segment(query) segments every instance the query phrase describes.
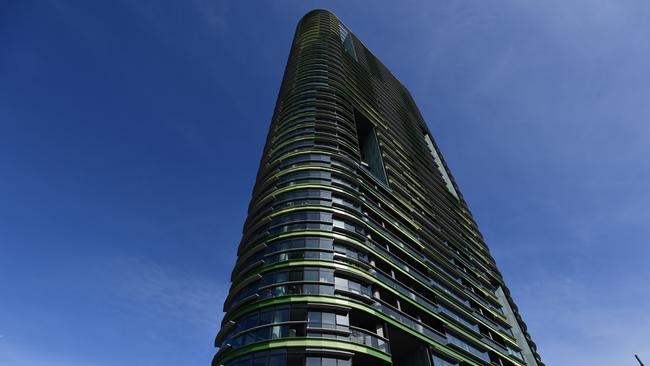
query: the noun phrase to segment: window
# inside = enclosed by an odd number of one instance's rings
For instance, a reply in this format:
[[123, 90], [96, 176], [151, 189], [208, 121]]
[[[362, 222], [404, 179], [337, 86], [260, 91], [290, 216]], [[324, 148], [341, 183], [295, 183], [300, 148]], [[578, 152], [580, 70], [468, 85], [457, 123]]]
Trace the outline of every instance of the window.
[[303, 321], [307, 318], [307, 314], [306, 309], [302, 308], [293, 308], [291, 309], [290, 320], [293, 321]]
[[267, 324], [272, 323], [273, 319], [273, 310], [271, 309], [266, 309], [260, 312], [260, 324]]
[[332, 196], [331, 198], [332, 202], [341, 205], [357, 210], [359, 210], [359, 205], [344, 198], [337, 196]]
[[335, 286], [338, 288], [348, 289], [348, 280], [343, 278], [337, 277], [335, 279]]
[[319, 357], [307, 357], [306, 360], [306, 366], [321, 366], [321, 358]]
[[320, 272], [320, 282], [334, 283], [334, 275], [333, 270], [327, 269], [320, 269], [319, 274]]
[[290, 325], [289, 328], [289, 337], [301, 337], [305, 336], [305, 326], [303, 325]]
[[368, 169], [372, 175], [383, 183], [388, 185], [384, 167], [384, 165], [374, 125], [359, 111], [355, 107], [354, 112], [354, 116], [362, 165]]
[[307, 356], [305, 365], [308, 366], [350, 366], [351, 364], [350, 360], [347, 360], [321, 357]]
[[323, 327], [326, 328], [332, 328], [335, 324], [336, 319], [336, 315], [333, 313], [322, 313], [322, 319]]
[[340, 36], [343, 47], [346, 53], [348, 53], [355, 61], [358, 60], [351, 35], [349, 31], [346, 27], [341, 24], [340, 27]]
[[349, 281], [349, 290], [353, 292], [360, 293], [361, 291], [361, 285], [358, 283], [353, 281]]
[[319, 271], [317, 270], [305, 270], [304, 275], [304, 280], [307, 281], [311, 281], [318, 282], [319, 280]]
[[322, 323], [322, 313], [320, 312], [314, 311], [310, 311], [308, 317], [308, 322], [314, 324], [318, 324]]
[[347, 316], [346, 315], [338, 314], [336, 316], [336, 321], [337, 325], [345, 326], [349, 326], [349, 320]]
[[335, 218], [334, 217], [332, 221], [333, 227], [334, 227], [350, 231], [355, 232], [362, 235], [365, 235], [365, 230], [363, 227]]
[[347, 330], [349, 326], [349, 320], [347, 314], [340, 314], [327, 312], [315, 311], [310, 311], [308, 315], [308, 323], [310, 327], [317, 328], [321, 328], [338, 329]]
[[445, 358], [443, 358], [435, 354], [432, 355], [433, 366], [458, 366], [458, 363], [449, 360]]
[[271, 330], [271, 339], [277, 339], [281, 337], [281, 326], [273, 326]]
[[303, 364], [303, 360], [302, 356], [298, 355], [288, 355], [287, 358], [287, 366], [302, 366]]
[[281, 271], [274, 274], [275, 279], [271, 282], [274, 283], [278, 283], [287, 282], [288, 280], [288, 272], [286, 271]]
[[289, 274], [289, 281], [302, 281], [303, 279], [304, 272], [301, 270], [299, 271], [291, 271]]
[[286, 357], [286, 351], [280, 350], [275, 350], [273, 351], [268, 351], [258, 352], [253, 355], [247, 355], [226, 363], [227, 366], [287, 366]]
[[320, 286], [318, 285], [310, 284], [306, 284], [304, 285], [303, 286], [303, 293], [309, 295], [319, 295], [320, 293]]
[[489, 360], [488, 354], [480, 350], [461, 339], [453, 335], [448, 333], [447, 338], [449, 344], [453, 344], [458, 347], [484, 360], [490, 361]]
[[269, 357], [268, 362], [269, 360], [268, 366], [282, 366], [286, 365], [285, 358], [283, 355], [273, 355]]
[[284, 322], [289, 320], [289, 309], [287, 308], [283, 308], [281, 309], [276, 309], [274, 317], [274, 321], [275, 323]]

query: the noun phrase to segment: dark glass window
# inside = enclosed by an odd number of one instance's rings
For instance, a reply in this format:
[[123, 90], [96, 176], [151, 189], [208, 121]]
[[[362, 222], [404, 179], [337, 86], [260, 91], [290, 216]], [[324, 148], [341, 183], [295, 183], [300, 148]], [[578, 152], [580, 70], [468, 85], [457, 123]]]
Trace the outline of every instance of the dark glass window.
[[450, 360], [437, 355], [438, 354], [433, 354], [432, 356], [433, 366], [458, 366], [458, 363]]
[[333, 270], [327, 269], [320, 269], [319, 274], [320, 272], [320, 282], [334, 283], [334, 275]]
[[289, 309], [287, 308], [280, 308], [275, 311], [274, 318], [274, 322], [276, 322], [276, 323], [289, 321]]
[[298, 355], [289, 355], [287, 358], [287, 366], [303, 366], [303, 360], [302, 356]]
[[267, 366], [267, 358], [265, 357], [257, 357], [259, 358], [254, 359], [252, 365], [253, 366]]
[[313, 281], [318, 282], [319, 280], [319, 271], [317, 270], [305, 270], [304, 275], [304, 280], [307, 281]]
[[351, 34], [346, 28], [341, 25], [340, 28], [340, 35], [343, 48], [347, 54], [348, 54], [355, 60], [357, 60], [357, 57], [354, 45]]
[[384, 168], [384, 164], [379, 145], [379, 143], [374, 126], [362, 113], [355, 109], [354, 114], [360, 153], [361, 153], [361, 164], [370, 171], [373, 176], [385, 184], [387, 184], [387, 180]]
[[260, 312], [260, 324], [268, 324], [273, 322], [273, 310], [271, 309], [265, 309]]
[[322, 293], [320, 290], [321, 288], [321, 286], [313, 284], [306, 284], [304, 285], [303, 286], [303, 290], [304, 294], [313, 295], [318, 295]]
[[302, 308], [292, 308], [291, 311], [291, 318], [290, 316], [291, 321], [303, 321], [307, 318], [307, 314], [306, 309]]
[[310, 311], [308, 315], [308, 322], [311, 323], [316, 324], [320, 324], [322, 321], [322, 313], [318, 311]]
[[336, 315], [333, 313], [329, 313], [325, 312], [323, 313], [322, 314], [322, 321], [323, 325], [334, 325], [336, 322]]
[[273, 355], [269, 357], [268, 361], [268, 366], [282, 366], [286, 365], [286, 363], [285, 356], [281, 355]]
[[303, 279], [303, 271], [291, 271], [289, 275], [289, 281], [302, 281]]
[[336, 314], [336, 323], [337, 325], [348, 326], [349, 324], [349, 320], [348, 316], [340, 314]]

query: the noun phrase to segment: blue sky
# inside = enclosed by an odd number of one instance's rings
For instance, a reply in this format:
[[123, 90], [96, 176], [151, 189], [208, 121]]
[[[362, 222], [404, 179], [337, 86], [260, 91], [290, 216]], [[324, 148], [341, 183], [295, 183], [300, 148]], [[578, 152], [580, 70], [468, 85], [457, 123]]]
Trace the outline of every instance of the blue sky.
[[650, 210], [650, 21], [650, 2], [629, 0], [467, 1], [380, 2], [246, 1], [193, 0], [184, 1], [118, 0], [110, 1], [26, 0], [0, 2], [0, 364], [13, 366], [208, 365], [214, 351], [212, 345], [259, 159], [296, 23], [310, 8], [323, 7], [333, 10], [399, 78], [411, 90], [479, 224], [547, 365], [634, 365], [634, 352], [650, 363]]

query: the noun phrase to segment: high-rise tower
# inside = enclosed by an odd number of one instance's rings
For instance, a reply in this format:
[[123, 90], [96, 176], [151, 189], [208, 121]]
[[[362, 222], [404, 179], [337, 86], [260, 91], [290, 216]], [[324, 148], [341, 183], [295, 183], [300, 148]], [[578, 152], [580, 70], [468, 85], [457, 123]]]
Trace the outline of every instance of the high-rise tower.
[[448, 366], [455, 365], [544, 366], [466, 204], [409, 92], [332, 13], [318, 9], [305, 15], [298, 25], [264, 150], [234, 270], [230, 292], [224, 304], [225, 315], [214, 345], [220, 348], [212, 365], [241, 366], [384, 366]]

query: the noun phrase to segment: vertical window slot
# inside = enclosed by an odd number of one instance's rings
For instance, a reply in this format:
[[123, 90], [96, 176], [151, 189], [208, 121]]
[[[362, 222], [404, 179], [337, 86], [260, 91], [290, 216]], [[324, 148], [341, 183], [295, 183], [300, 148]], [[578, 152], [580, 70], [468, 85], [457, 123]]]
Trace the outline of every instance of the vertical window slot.
[[346, 28], [342, 25], [340, 25], [340, 36], [342, 44], [344, 49], [355, 61], [358, 60], [357, 57], [354, 45], [351, 34], [347, 28]]
[[457, 199], [459, 199], [458, 195], [452, 183], [448, 173], [444, 165], [443, 164], [441, 159], [428, 133], [425, 133], [424, 139], [429, 151], [435, 162], [439, 171], [440, 172], [445, 183], [446, 187], [451, 194]]
[[382, 155], [380, 150], [379, 143], [374, 126], [362, 113], [355, 109], [354, 112], [354, 116], [357, 133], [359, 148], [361, 156], [361, 164], [371, 172], [373, 176], [385, 184], [388, 184], [383, 161]]

